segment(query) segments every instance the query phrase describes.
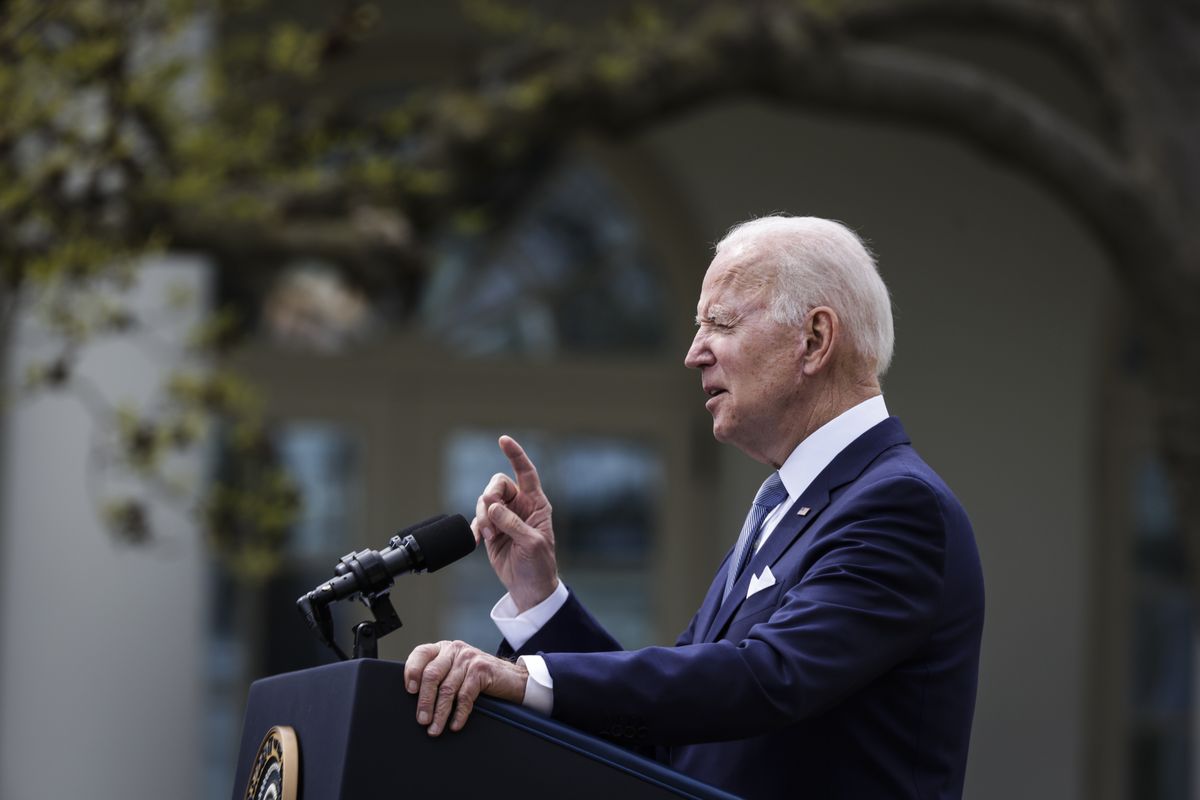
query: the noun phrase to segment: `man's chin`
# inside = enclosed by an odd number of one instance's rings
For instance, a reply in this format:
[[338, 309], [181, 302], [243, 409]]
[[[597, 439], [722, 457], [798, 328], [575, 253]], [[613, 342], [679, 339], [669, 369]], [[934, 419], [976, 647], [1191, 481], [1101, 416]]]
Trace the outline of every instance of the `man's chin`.
[[718, 419], [714, 418], [712, 432], [713, 430], [713, 436], [716, 441], [725, 444], [730, 443], [730, 432], [727, 427], [722, 425]]
[[746, 440], [744, 436], [739, 437], [737, 431], [728, 426], [724, 426], [714, 419], [713, 432], [714, 439], [719, 443], [732, 446], [754, 460], [767, 464], [773, 463], [755, 447], [751, 446]]

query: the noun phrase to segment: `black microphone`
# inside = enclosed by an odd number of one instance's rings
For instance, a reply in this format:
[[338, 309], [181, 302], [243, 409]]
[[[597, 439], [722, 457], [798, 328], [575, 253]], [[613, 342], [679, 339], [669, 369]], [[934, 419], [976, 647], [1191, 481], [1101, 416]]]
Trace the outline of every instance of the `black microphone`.
[[396, 576], [409, 572], [434, 571], [465, 556], [474, 550], [477, 541], [462, 515], [437, 515], [401, 530], [382, 551], [365, 550], [344, 555], [335, 568], [335, 577], [297, 599], [297, 608], [318, 637], [344, 661], [348, 657], [333, 638], [330, 605], [337, 600], [358, 596], [375, 616], [375, 623], [363, 622], [355, 626], [355, 657], [376, 657], [376, 643], [379, 638], [400, 627], [402, 623], [388, 600], [388, 590]]
[[419, 522], [400, 531], [381, 552], [369, 549], [344, 555], [335, 569], [335, 577], [319, 586], [298, 600], [302, 609], [307, 605], [323, 605], [359, 594], [369, 595], [384, 591], [392, 584], [395, 577], [410, 572], [433, 572], [469, 554], [475, 549], [476, 539], [463, 515], [439, 515]]

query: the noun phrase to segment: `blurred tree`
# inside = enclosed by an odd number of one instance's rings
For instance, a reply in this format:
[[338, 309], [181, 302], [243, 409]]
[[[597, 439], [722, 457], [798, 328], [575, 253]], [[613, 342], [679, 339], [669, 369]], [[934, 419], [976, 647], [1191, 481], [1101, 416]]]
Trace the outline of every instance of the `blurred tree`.
[[[869, 116], [941, 130], [1026, 173], [1072, 209], [1109, 252], [1157, 397], [1161, 449], [1179, 491], [1195, 566], [1200, 566], [1200, 293], [1200, 21], [1194, 0], [758, 0], [754, 2], [623, 2], [568, 9], [551, 18], [519, 3], [466, 0], [463, 12], [496, 39], [487, 59], [451, 83], [411, 89], [390, 108], [357, 104], [319, 81], [329, 64], [349, 58], [381, 12], [373, 3], [348, 1], [328, 7], [328, 20], [308, 27], [250, 0], [7, 0], [0, 29], [0, 286], [9, 301], [19, 287], [35, 284], [59, 299], [45, 306], [65, 350], [34, 377], [43, 386], [68, 386], [73, 352], [89, 336], [137, 328], [136, 318], [112, 304], [79, 304], [79, 289], [122, 278], [133, 257], [166, 246], [210, 253], [225, 273], [261, 288], [264, 273], [294, 257], [321, 257], [369, 292], [402, 298], [392, 312], [403, 317], [419, 290], [431, 241], [448, 226], [480, 234], [494, 228], [566, 141], [583, 132], [615, 137], [636, 134], [682, 111], [738, 95], [752, 95], [790, 106]], [[1093, 107], [1077, 114], [971, 52], [954, 56], [927, 35], [947, 33], [961, 41], [1002, 40], [1050, 55], [1075, 75]], [[206, 398], [205, 410], [233, 413], [228, 394], [197, 389], [186, 398]], [[239, 328], [225, 320], [201, 341], [219, 348]]]

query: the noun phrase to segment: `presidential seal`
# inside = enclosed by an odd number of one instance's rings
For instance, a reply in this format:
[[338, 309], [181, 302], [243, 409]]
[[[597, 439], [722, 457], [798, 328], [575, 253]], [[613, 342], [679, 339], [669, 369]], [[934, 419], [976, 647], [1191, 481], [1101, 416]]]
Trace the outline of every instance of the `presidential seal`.
[[275, 726], [268, 731], [257, 752], [244, 796], [245, 800], [295, 800], [297, 795], [299, 758], [298, 742], [293, 728], [288, 726]]

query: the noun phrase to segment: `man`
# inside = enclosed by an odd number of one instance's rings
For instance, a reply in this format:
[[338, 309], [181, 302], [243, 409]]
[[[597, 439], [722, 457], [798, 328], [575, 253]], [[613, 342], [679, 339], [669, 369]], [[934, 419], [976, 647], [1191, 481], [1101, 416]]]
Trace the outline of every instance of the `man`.
[[696, 334], [684, 364], [699, 371], [715, 438], [776, 469], [760, 490], [739, 536], [694, 618], [675, 646], [622, 651], [557, 578], [550, 508], [533, 465], [511, 437], [499, 440], [516, 477], [496, 475], [480, 497], [473, 525], [508, 593], [492, 613], [505, 635], [501, 656], [521, 656], [513, 663], [452, 641], [419, 646], [405, 664], [409, 691], [418, 693], [418, 721], [433, 735], [462, 727], [479, 692], [534, 706], [572, 725], [635, 745], [656, 745], [662, 758], [683, 772], [743, 796], [833, 798], [960, 798], [975, 694], [983, 610], [982, 574], [970, 523], [952, 493], [912, 449], [898, 420], [888, 416], [878, 383], [890, 360], [893, 342], [890, 300], [872, 258], [851, 230], [828, 220], [776, 216], [738, 225], [719, 243], [701, 288]]

